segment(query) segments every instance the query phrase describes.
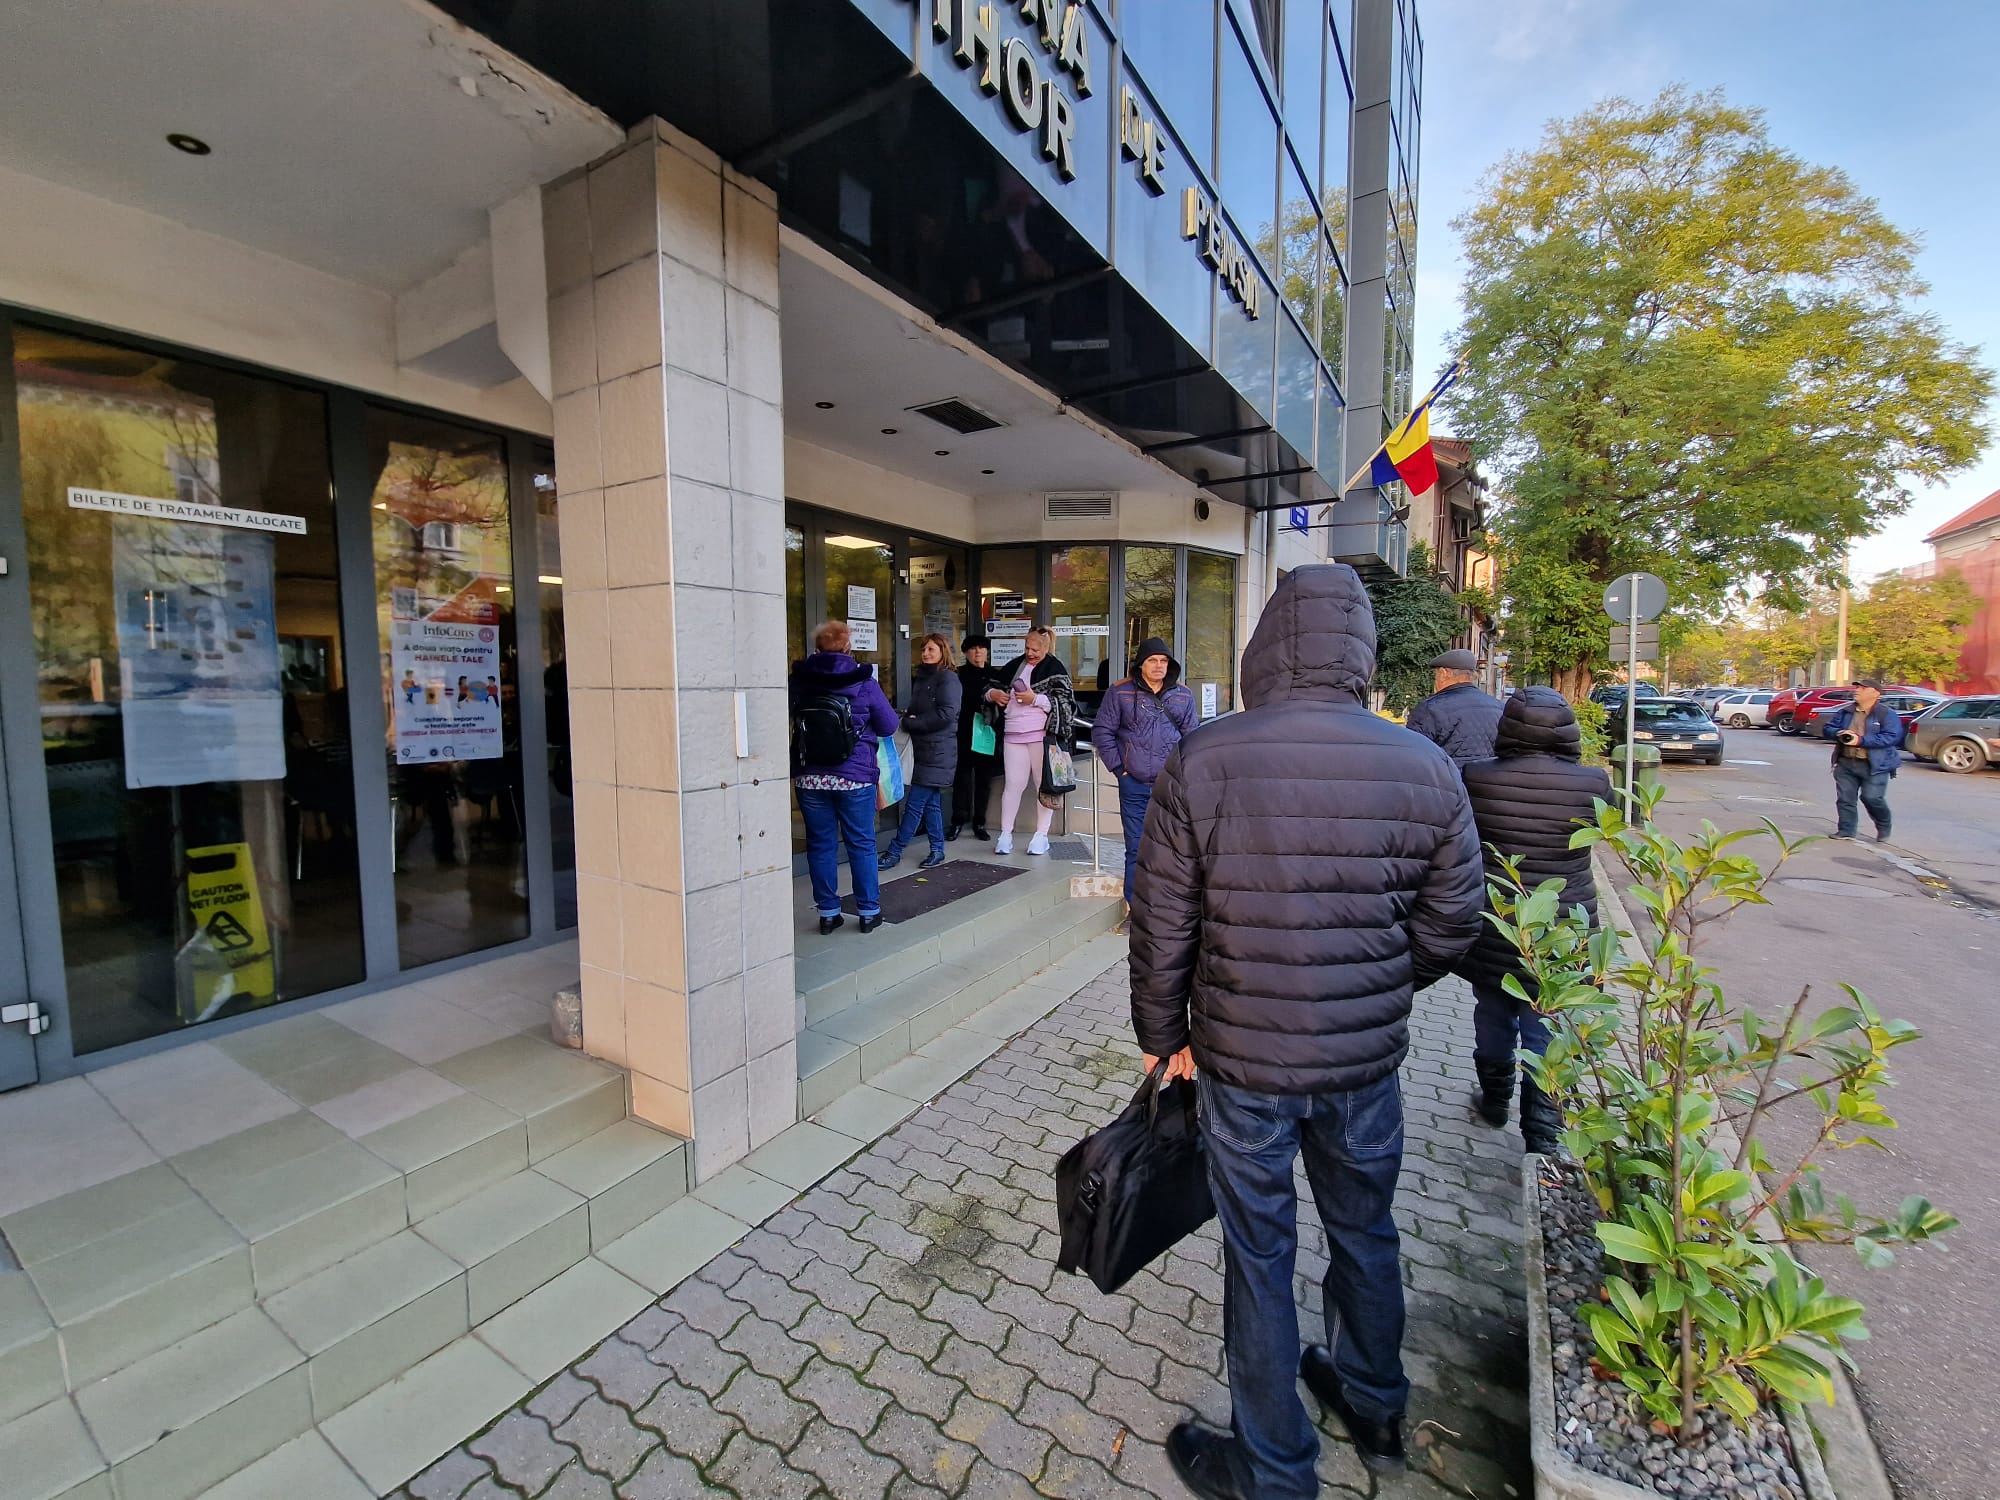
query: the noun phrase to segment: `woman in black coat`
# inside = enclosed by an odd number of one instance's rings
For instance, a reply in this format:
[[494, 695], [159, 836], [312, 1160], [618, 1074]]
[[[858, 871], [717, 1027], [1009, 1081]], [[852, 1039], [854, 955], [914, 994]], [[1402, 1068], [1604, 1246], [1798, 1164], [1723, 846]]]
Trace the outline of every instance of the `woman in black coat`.
[[945, 862], [943, 801], [954, 784], [958, 754], [957, 739], [961, 705], [961, 685], [955, 671], [948, 637], [933, 633], [923, 640], [913, 672], [909, 707], [902, 714], [902, 727], [912, 738], [914, 764], [901, 821], [891, 845], [879, 856], [879, 868], [886, 870], [898, 864], [907, 845], [914, 840], [920, 825], [929, 836], [930, 852], [920, 868], [931, 869]]
[[[1005, 682], [991, 661], [991, 641], [985, 634], [968, 634], [963, 641], [964, 662], [955, 670], [962, 691], [957, 743], [958, 756], [951, 821], [946, 833], [947, 841], [956, 840], [969, 822], [977, 839], [990, 838], [986, 825], [993, 778], [1000, 770], [998, 747], [999, 710], [986, 703], [988, 690], [1005, 687]], [[979, 754], [971, 748], [975, 721], [983, 718], [994, 733], [992, 754]]]
[[[1551, 877], [1564, 881], [1562, 908], [1582, 905], [1596, 923], [1597, 901], [1589, 850], [1568, 847], [1579, 822], [1595, 823], [1594, 799], [1610, 799], [1609, 778], [1603, 769], [1580, 764], [1580, 736], [1572, 708], [1559, 692], [1547, 687], [1520, 688], [1506, 703], [1496, 735], [1495, 758], [1464, 765], [1463, 776], [1485, 856], [1488, 881], [1499, 878], [1501, 856], [1517, 857], [1521, 882], [1530, 890]], [[1497, 1128], [1507, 1124], [1518, 1048], [1541, 1053], [1549, 1041], [1546, 1022], [1534, 1008], [1510, 997], [1501, 986], [1507, 974], [1517, 975], [1532, 994], [1532, 982], [1522, 970], [1518, 952], [1490, 924], [1482, 923], [1482, 932], [1455, 968], [1474, 987], [1474, 1060], [1481, 1087], [1476, 1106], [1482, 1119]], [[1523, 1073], [1520, 1084], [1522, 1132], [1529, 1151], [1552, 1152], [1561, 1126], [1553, 1102]]]

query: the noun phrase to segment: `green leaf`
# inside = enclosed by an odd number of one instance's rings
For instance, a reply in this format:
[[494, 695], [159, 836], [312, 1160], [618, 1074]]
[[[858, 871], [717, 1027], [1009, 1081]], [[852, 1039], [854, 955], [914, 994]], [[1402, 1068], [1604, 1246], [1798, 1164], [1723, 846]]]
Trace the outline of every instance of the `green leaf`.
[[1597, 1237], [1608, 1252], [1617, 1259], [1636, 1264], [1663, 1265], [1667, 1263], [1667, 1258], [1651, 1236], [1624, 1224], [1600, 1222], [1596, 1227]]

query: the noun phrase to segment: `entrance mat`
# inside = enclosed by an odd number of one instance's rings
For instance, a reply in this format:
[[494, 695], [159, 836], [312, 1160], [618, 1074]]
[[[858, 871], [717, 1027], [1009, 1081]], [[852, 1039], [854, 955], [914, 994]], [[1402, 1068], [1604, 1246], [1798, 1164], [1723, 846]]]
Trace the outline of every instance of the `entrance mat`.
[[1081, 862], [1086, 862], [1092, 857], [1087, 839], [1055, 839], [1050, 843], [1049, 857], [1054, 860]]
[[[906, 921], [1025, 873], [1024, 869], [970, 860], [953, 860], [938, 868], [890, 881], [880, 888], [883, 919], [891, 923]], [[850, 894], [843, 898], [843, 910], [856, 915], [855, 898]]]

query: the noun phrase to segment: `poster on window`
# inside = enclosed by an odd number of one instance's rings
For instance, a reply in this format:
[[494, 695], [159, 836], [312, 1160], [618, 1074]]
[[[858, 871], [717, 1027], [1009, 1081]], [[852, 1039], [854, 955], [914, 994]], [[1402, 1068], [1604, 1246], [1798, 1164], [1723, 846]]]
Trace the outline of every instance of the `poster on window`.
[[275, 613], [273, 543], [268, 535], [211, 525], [118, 516], [112, 527], [113, 579], [127, 789], [281, 779], [285, 776], [282, 687]]
[[394, 758], [401, 764], [495, 759], [504, 755], [502, 600], [512, 591], [506, 467], [485, 450], [461, 453], [392, 442], [374, 492], [374, 534], [378, 600], [388, 667], [389, 721]]

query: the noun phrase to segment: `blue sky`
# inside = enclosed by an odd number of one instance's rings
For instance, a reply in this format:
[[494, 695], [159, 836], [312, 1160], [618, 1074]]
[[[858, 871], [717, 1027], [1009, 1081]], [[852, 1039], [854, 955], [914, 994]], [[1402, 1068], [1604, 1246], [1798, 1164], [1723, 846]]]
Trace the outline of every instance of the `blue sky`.
[[[2000, 2], [1948, 0], [1918, 6], [1903, 0], [1417, 0], [1426, 47], [1417, 315], [1419, 376], [1442, 367], [1458, 317], [1459, 249], [1449, 221], [1476, 198], [1479, 179], [1506, 151], [1534, 146], [1545, 122], [1611, 96], [1650, 98], [1670, 83], [1723, 88], [1731, 103], [1765, 110], [1773, 141], [1809, 160], [1842, 167], [1897, 226], [1920, 240], [1919, 270], [1933, 288], [1927, 304], [1957, 341], [1977, 346], [1989, 367], [2000, 363], [2000, 202], [1992, 183], [2000, 142], [2000, 94], [1990, 76], [2000, 49]], [[1940, 486], [1918, 489], [1910, 510], [1853, 550], [1858, 578], [1931, 556], [1921, 539], [1938, 524], [2000, 487], [2000, 443], [1974, 467]]]

